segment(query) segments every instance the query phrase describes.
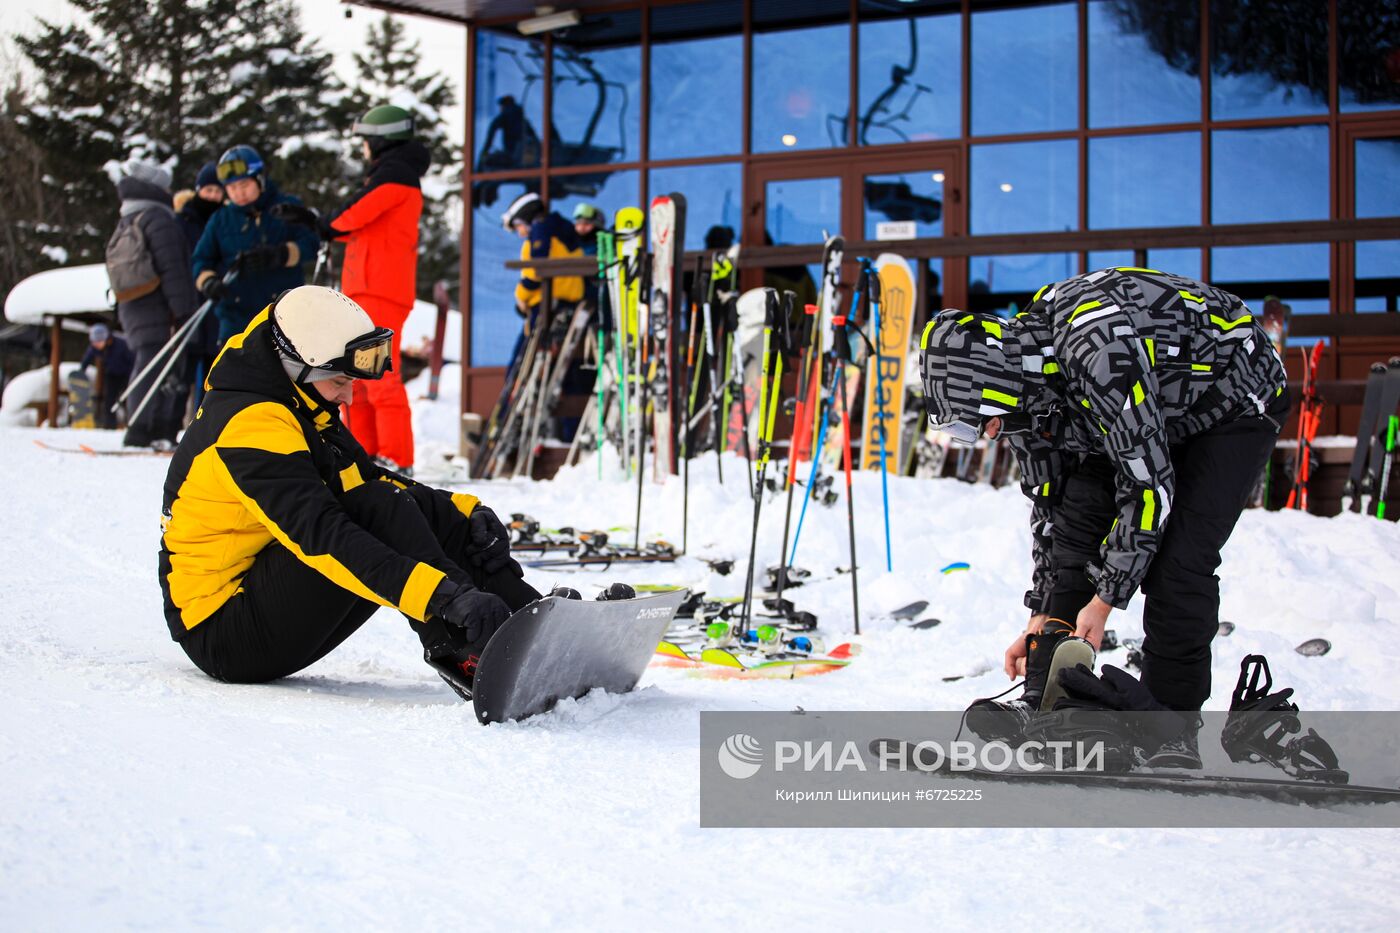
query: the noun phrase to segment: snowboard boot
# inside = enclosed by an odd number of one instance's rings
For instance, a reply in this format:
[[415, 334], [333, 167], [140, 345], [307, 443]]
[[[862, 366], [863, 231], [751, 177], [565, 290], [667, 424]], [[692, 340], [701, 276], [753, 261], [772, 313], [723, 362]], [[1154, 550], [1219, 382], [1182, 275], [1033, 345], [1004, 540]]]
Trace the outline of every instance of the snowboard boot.
[[582, 596], [578, 590], [571, 587], [560, 585], [553, 587], [548, 595], [573, 600], [581, 600]]
[[1071, 624], [1059, 619], [1049, 619], [1040, 633], [1029, 633], [1025, 636], [1027, 649], [1026, 674], [1021, 697], [1012, 700], [978, 699], [967, 709], [966, 724], [969, 729], [987, 742], [1000, 741], [1018, 744], [1024, 740], [1024, 729], [1034, 714], [1040, 710], [1052, 662], [1057, 646], [1071, 635], [1074, 629]]
[[1198, 733], [1200, 722], [1198, 718], [1193, 718], [1178, 735], [1164, 742], [1143, 764], [1149, 768], [1163, 768], [1193, 770], [1201, 770], [1203, 765], [1198, 746]]
[[630, 600], [636, 598], [636, 591], [630, 585], [620, 582], [613, 582], [596, 597], [596, 601]]
[[411, 625], [424, 647], [424, 660], [465, 701], [471, 702], [473, 685], [479, 654], [463, 643], [448, 626], [435, 617], [431, 617], [423, 623], [412, 622]]

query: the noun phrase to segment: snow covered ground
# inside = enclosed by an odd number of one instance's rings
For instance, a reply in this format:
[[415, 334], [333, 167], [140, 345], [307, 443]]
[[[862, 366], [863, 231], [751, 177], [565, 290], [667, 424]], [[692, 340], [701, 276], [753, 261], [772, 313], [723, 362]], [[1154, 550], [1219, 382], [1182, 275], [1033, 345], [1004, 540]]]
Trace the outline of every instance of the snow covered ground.
[[[0, 928], [16, 929], [165, 928], [595, 928], [826, 927], [855, 929], [1006, 926], [1392, 928], [1400, 901], [1391, 884], [1400, 833], [1390, 830], [701, 830], [698, 825], [698, 711], [710, 709], [955, 709], [1006, 687], [999, 656], [1025, 620], [1020, 604], [1029, 569], [1025, 503], [1015, 491], [891, 478], [895, 573], [884, 573], [877, 475], [857, 478], [864, 654], [845, 672], [793, 682], [694, 681], [678, 671], [652, 670], [628, 697], [591, 696], [524, 723], [483, 727], [422, 662], [416, 640], [400, 617], [384, 610], [338, 651], [302, 674], [271, 686], [223, 686], [200, 675], [167, 636], [154, 572], [164, 458], [61, 455], [31, 441], [116, 447], [117, 434], [0, 428], [0, 482], [11, 502], [0, 546], [4, 608], [0, 615]], [[1261, 650], [1307, 708], [1400, 710], [1400, 528], [1372, 520], [1247, 512], [1224, 558], [1222, 615], [1239, 629], [1216, 647], [1214, 709], [1225, 709], [1242, 653]], [[719, 595], [741, 592], [740, 575], [713, 576], [697, 556], [744, 559], [750, 518], [740, 461], [728, 457], [721, 490], [712, 458], [695, 461], [691, 476], [690, 559], [600, 574], [531, 573], [538, 589], [565, 582], [591, 595], [603, 580], [686, 583]], [[631, 527], [636, 487], [587, 463], [550, 483], [506, 482], [470, 484], [498, 512], [526, 511], [552, 526]], [[456, 369], [448, 369], [441, 401], [415, 403], [423, 472], [443, 472], [442, 453], [456, 448]], [[797, 562], [819, 575], [847, 562], [844, 504], [809, 511]], [[845, 577], [796, 591], [830, 637], [850, 631], [849, 586]], [[681, 483], [647, 487], [642, 534], [680, 541]], [[878, 615], [917, 598], [945, 622], [930, 631], [900, 630]], [[780, 504], [766, 506], [759, 554], [776, 562], [782, 527]], [[1301, 658], [1291, 647], [1320, 634], [1336, 645], [1327, 657]], [[1109, 622], [1122, 635], [1141, 634], [1137, 606]], [[969, 572], [940, 574], [954, 560], [971, 563]], [[987, 672], [950, 684], [943, 676]]]

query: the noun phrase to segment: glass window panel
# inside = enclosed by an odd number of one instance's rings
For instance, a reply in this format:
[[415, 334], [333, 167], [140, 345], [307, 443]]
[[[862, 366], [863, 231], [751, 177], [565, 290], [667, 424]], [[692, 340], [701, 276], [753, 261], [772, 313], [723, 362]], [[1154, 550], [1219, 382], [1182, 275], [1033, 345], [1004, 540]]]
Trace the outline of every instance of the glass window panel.
[[1212, 222], [1217, 224], [1326, 219], [1329, 215], [1328, 176], [1329, 167], [1328, 130], [1324, 125], [1272, 129], [1222, 130], [1212, 133]]
[[1400, 5], [1382, 0], [1373, 2], [1338, 2], [1339, 52], [1338, 60], [1340, 109], [1344, 111], [1360, 111], [1400, 108], [1400, 44], [1395, 40], [1400, 34]]
[[753, 38], [752, 111], [752, 152], [765, 152], [813, 149], [846, 145], [849, 102], [849, 26], [844, 24], [755, 34]]
[[474, 136], [478, 149], [474, 165], [477, 172], [496, 171], [539, 166], [541, 159], [543, 59], [543, 46], [540, 42], [480, 29], [477, 33]]
[[[1198, 279], [1201, 274], [1201, 250], [1197, 248], [1181, 248], [1179, 249], [1154, 249], [1148, 251], [1147, 266], [1149, 268]], [[1088, 272], [1105, 268], [1136, 265], [1134, 253], [1130, 250], [1116, 250], [1114, 251], [1091, 251], [1088, 255]]]
[[971, 146], [971, 233], [976, 234], [1062, 231], [1078, 228], [1078, 199], [1077, 142], [1073, 140]]
[[1079, 272], [1077, 254], [1071, 253], [1029, 254], [994, 256], [974, 256], [969, 258], [969, 310], [1003, 313], [1012, 313], [1026, 306], [1035, 292], [1043, 285], [1069, 278]]
[[1400, 216], [1400, 138], [1377, 138], [1373, 139], [1358, 139], [1355, 144], [1355, 216], [1359, 218]]
[[588, 165], [640, 159], [641, 51], [639, 45], [610, 48], [573, 48], [557, 41], [554, 48], [553, 71], [551, 162], [555, 165]]
[[1096, 138], [1089, 140], [1089, 227], [1095, 229], [1196, 225], [1201, 221], [1200, 154], [1201, 143], [1199, 132]]
[[[765, 187], [765, 245], [822, 244], [826, 235], [840, 235], [841, 182], [840, 178], [809, 178], [803, 179], [768, 181]], [[765, 268], [764, 280], [767, 287], [794, 290], [803, 304], [816, 301], [816, 283], [820, 278], [820, 264]]]
[[539, 190], [538, 180], [477, 182], [473, 189], [472, 232], [471, 323], [471, 366], [503, 366], [509, 363], [515, 343], [522, 331], [522, 318], [515, 312], [513, 294], [520, 272], [505, 268], [504, 262], [519, 259], [523, 240], [502, 226], [501, 215], [505, 207], [526, 190]]
[[[651, 47], [650, 159], [688, 158], [738, 153], [742, 150], [741, 100], [742, 96], [743, 46], [741, 36], [734, 35], [679, 42], [655, 43]], [[659, 17], [665, 8], [660, 8], [653, 15]]]
[[550, 181], [551, 199], [550, 208], [572, 221], [573, 211], [579, 204], [589, 203], [599, 208], [606, 214], [606, 226], [611, 227], [617, 211], [623, 207], [634, 206], [640, 207], [640, 173], [634, 169], [609, 173], [555, 176]]
[[648, 187], [652, 197], [662, 193], [681, 192], [687, 199], [687, 216], [684, 249], [724, 248], [738, 240], [742, 225], [742, 171], [737, 162], [651, 170]]
[[1328, 295], [1330, 268], [1330, 247], [1326, 244], [1288, 244], [1264, 246], [1217, 247], [1211, 250], [1212, 284], [1237, 294], [1255, 309], [1261, 308], [1265, 296], [1277, 296], [1290, 306], [1293, 314], [1329, 313]]
[[955, 12], [951, 15], [914, 17], [879, 21], [862, 21], [859, 28], [859, 106], [856, 139], [861, 146], [953, 138], [960, 136], [961, 114], [961, 17]]
[[972, 14], [971, 35], [972, 135], [987, 135], [1072, 129], [1078, 125], [1078, 17], [1075, 3], [976, 12]]
[[1197, 122], [1201, 115], [1201, 91], [1199, 77], [1200, 41], [1199, 7], [1194, 4], [1165, 6], [1143, 3], [1128, 4], [1112, 0], [1093, 0], [1088, 5], [1089, 126], [1094, 127], [1131, 126], [1158, 123]]
[[[1213, 0], [1211, 7], [1211, 112], [1214, 119], [1242, 119], [1327, 113], [1328, 106], [1328, 4], [1322, 2], [1275, 4], [1235, 0]], [[1169, 7], [1164, 5], [1159, 16], [1165, 22], [1171, 15]]]
[[916, 238], [943, 236], [944, 173], [939, 170], [906, 173], [866, 175], [863, 181], [864, 238], [868, 240], [879, 239], [879, 225], [888, 222], [914, 222]]
[[1364, 241], [1356, 243], [1355, 249], [1356, 311], [1397, 311], [1397, 300], [1400, 296], [1400, 241]]

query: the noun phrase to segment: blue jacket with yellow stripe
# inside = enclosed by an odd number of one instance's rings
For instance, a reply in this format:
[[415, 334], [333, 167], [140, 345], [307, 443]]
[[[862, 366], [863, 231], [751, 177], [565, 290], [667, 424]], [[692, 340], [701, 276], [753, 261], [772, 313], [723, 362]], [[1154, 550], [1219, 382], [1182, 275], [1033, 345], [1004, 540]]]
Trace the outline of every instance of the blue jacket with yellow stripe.
[[[209, 373], [203, 402], [174, 456], [165, 481], [159, 573], [167, 621], [176, 642], [211, 616], [236, 592], [260, 552], [275, 542], [337, 584], [363, 598], [398, 610], [415, 619], [424, 620], [428, 599], [445, 576], [441, 570], [397, 553], [348, 517], [337, 497], [364, 482], [413, 482], [378, 468], [341, 422], [337, 409], [292, 383], [283, 368], [271, 341], [270, 311], [264, 310], [239, 334], [229, 340]], [[450, 498], [467, 515], [479, 500], [459, 493]]]

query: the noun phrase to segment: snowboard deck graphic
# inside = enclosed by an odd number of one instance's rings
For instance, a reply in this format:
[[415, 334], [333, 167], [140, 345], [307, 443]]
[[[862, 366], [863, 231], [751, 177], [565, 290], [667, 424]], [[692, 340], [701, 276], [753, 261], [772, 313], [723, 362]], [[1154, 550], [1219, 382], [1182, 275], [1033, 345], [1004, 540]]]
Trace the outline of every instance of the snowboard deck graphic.
[[1337, 784], [1290, 779], [1278, 779], [1204, 774], [1185, 772], [1144, 771], [1117, 773], [1049, 769], [1037, 772], [1015, 770], [995, 771], [980, 769], [953, 771], [945, 764], [938, 768], [922, 768], [915, 762], [916, 744], [897, 739], [879, 738], [869, 742], [868, 750], [879, 761], [897, 757], [900, 769], [921, 771], [933, 777], [993, 782], [1061, 785], [1124, 790], [1152, 790], [1186, 794], [1208, 794], [1267, 799], [1297, 804], [1360, 803], [1400, 803], [1400, 788], [1365, 785]]
[[868, 358], [860, 469], [877, 470], [881, 468], [882, 434], [885, 471], [897, 473], [901, 462], [902, 415], [905, 399], [904, 372], [907, 360], [912, 322], [916, 304], [915, 286], [908, 262], [899, 255], [887, 253], [877, 257], [876, 268], [880, 284], [879, 323], [878, 334], [871, 333], [872, 340], [878, 338], [878, 355]]
[[788, 680], [834, 672], [847, 666], [860, 651], [860, 646], [844, 642], [822, 655], [803, 655], [767, 657], [759, 653], [736, 652], [725, 648], [706, 648], [697, 656], [671, 642], [661, 641], [656, 647], [652, 666], [686, 669], [692, 676], [709, 679], [740, 680]]
[[547, 596], [517, 611], [493, 636], [482, 653], [469, 689], [477, 719], [484, 724], [522, 719], [550, 710], [560, 699], [577, 698], [599, 687], [611, 693], [629, 693], [636, 685], [686, 594], [684, 590], [646, 598], [599, 602]]

